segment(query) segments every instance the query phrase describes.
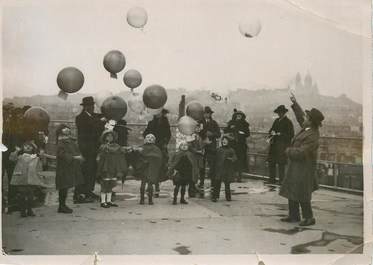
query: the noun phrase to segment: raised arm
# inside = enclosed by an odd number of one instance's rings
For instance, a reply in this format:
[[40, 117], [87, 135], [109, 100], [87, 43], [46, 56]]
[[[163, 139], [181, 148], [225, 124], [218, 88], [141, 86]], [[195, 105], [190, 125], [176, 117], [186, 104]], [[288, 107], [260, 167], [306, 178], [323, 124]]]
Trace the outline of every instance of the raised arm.
[[290, 99], [293, 103], [291, 107], [292, 108], [296, 117], [296, 119], [302, 128], [305, 118], [305, 114], [303, 110], [296, 100], [295, 96], [292, 93]]

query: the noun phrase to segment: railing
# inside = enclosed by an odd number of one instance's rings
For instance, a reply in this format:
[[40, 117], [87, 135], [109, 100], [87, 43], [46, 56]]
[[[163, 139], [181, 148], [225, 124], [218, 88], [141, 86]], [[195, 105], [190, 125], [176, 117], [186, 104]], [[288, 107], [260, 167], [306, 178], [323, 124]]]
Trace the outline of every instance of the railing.
[[[320, 184], [324, 187], [344, 191], [351, 191], [357, 193], [362, 193], [363, 187], [362, 143], [362, 138], [344, 137], [332, 137], [324, 136], [320, 138], [319, 157], [317, 171]], [[252, 176], [262, 178], [267, 178], [268, 170], [268, 166], [266, 161], [269, 146], [266, 141], [267, 133], [263, 132], [251, 132], [251, 136], [247, 139], [248, 149], [248, 161], [249, 169], [247, 173]], [[127, 127], [131, 128], [128, 137], [128, 143], [131, 145], [141, 145], [143, 141], [142, 133], [147, 124], [128, 123]], [[75, 134], [75, 123], [72, 121], [52, 120], [50, 124], [50, 140], [48, 146], [48, 152], [54, 153], [55, 149], [55, 129], [58, 124], [63, 123], [70, 125]], [[171, 125], [171, 131], [173, 136], [169, 144], [169, 151], [171, 155], [175, 150], [175, 139], [176, 125]]]

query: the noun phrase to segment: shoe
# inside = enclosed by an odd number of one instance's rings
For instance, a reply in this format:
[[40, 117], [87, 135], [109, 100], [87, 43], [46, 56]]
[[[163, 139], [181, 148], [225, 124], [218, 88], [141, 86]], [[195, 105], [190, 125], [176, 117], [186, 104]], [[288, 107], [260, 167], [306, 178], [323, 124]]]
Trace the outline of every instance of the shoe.
[[32, 209], [28, 209], [27, 212], [27, 216], [34, 217], [35, 215], [35, 214]]
[[150, 202], [147, 204], [152, 205], [154, 204], [153, 201], [148, 201]]
[[177, 198], [173, 199], [173, 203], [171, 204], [176, 205], [177, 205], [177, 199], [175, 199]]
[[315, 218], [308, 218], [310, 219], [305, 219], [300, 222], [299, 225], [300, 226], [308, 226], [315, 225], [316, 221]]
[[145, 204], [144, 199], [141, 199], [139, 204], [142, 205], [144, 205]]
[[159, 198], [159, 193], [155, 193], [154, 196], [155, 198]]
[[22, 210], [20, 216], [23, 218], [27, 217], [27, 215], [26, 210]]
[[300, 218], [295, 218], [295, 219], [288, 216], [284, 218], [279, 219], [281, 220], [279, 221], [291, 223], [299, 222], [300, 220]]
[[188, 203], [185, 199], [181, 199], [180, 202], [182, 204], [188, 204]]
[[226, 198], [226, 201], [232, 201], [232, 199], [230, 198]]
[[58, 211], [58, 213], [63, 213], [70, 214], [74, 211], [73, 210], [64, 205], [65, 206], [59, 206]]
[[104, 208], [110, 208], [110, 205], [105, 202], [103, 203], [101, 203], [101, 207]]
[[107, 204], [111, 207], [118, 207], [118, 205], [112, 202], [107, 202]]

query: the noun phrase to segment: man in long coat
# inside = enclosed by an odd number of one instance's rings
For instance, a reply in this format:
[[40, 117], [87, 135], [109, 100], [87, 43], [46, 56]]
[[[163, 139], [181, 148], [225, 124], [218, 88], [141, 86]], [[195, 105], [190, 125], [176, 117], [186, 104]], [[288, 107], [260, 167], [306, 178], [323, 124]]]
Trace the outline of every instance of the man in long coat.
[[96, 179], [97, 163], [97, 157], [100, 143], [99, 139], [104, 129], [105, 120], [102, 115], [94, 112], [94, 105], [95, 103], [93, 97], [84, 97], [81, 104], [83, 108], [82, 112], [75, 119], [78, 136], [78, 142], [79, 148], [84, 160], [82, 167], [85, 183], [78, 188], [80, 195], [84, 194], [85, 198], [81, 196], [74, 198], [75, 203], [80, 203], [90, 201], [93, 199], [99, 199], [98, 195], [93, 193]]
[[302, 128], [296, 135], [293, 140], [290, 147], [286, 151], [289, 161], [289, 167], [280, 190], [280, 195], [288, 199], [289, 207], [289, 216], [281, 219], [281, 221], [288, 222], [296, 222], [300, 221], [299, 205], [301, 207], [303, 219], [299, 226], [305, 226], [314, 225], [316, 221], [313, 215], [311, 206], [312, 192], [318, 189], [318, 186], [316, 173], [317, 161], [317, 153], [319, 145], [319, 128], [324, 118], [323, 114], [318, 109], [312, 108], [310, 111], [306, 110], [305, 114], [293, 95], [290, 100], [293, 102], [292, 108], [298, 121]]
[[269, 132], [270, 145], [268, 158], [270, 183], [276, 183], [276, 170], [278, 165], [278, 169], [279, 183], [281, 184], [284, 178], [285, 174], [285, 168], [287, 161], [287, 157], [285, 153], [286, 149], [291, 145], [291, 141], [294, 136], [294, 129], [293, 124], [290, 119], [286, 115], [288, 109], [283, 105], [279, 105], [274, 111], [279, 117], [275, 120]]

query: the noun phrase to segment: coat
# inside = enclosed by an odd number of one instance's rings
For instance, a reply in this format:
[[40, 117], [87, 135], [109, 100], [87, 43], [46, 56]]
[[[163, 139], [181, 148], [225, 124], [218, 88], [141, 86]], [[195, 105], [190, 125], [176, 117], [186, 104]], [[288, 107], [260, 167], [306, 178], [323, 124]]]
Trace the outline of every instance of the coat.
[[81, 162], [73, 158], [73, 156], [79, 156], [80, 154], [78, 146], [75, 140], [70, 138], [59, 139], [57, 146], [57, 155], [56, 178], [56, 190], [68, 188], [75, 187], [79, 185], [84, 184], [84, 178], [82, 172], [81, 166]]
[[160, 149], [154, 144], [144, 144], [141, 151], [136, 151], [131, 155], [134, 165], [134, 173], [135, 177], [144, 181], [154, 184], [158, 182], [162, 165], [163, 158], [162, 157], [162, 153]]
[[168, 120], [167, 117], [161, 116], [163, 117], [158, 117], [154, 116], [153, 120], [149, 121], [145, 130], [143, 134], [144, 139], [147, 134], [152, 134], [156, 137], [156, 141], [155, 143], [161, 150], [165, 148], [169, 142], [171, 138], [171, 134], [170, 125]]
[[208, 122], [204, 118], [202, 121], [202, 129], [200, 133], [201, 138], [203, 139], [208, 138], [211, 143], [205, 145], [205, 155], [210, 155], [211, 153], [213, 156], [216, 152], [217, 146], [217, 139], [221, 137], [221, 134], [219, 126], [217, 122], [211, 118]]
[[291, 121], [288, 117], [284, 116], [282, 119], [278, 118], [275, 120], [269, 132], [270, 136], [272, 132], [279, 133], [281, 134], [279, 135], [272, 136], [269, 149], [268, 158], [268, 162], [272, 162], [282, 164], [287, 164], [287, 157], [285, 153], [286, 149], [291, 145], [291, 142], [294, 136], [294, 129], [293, 125]]
[[101, 135], [104, 130], [104, 122], [101, 121], [101, 114], [94, 113], [90, 116], [86, 111], [82, 111], [75, 119], [77, 129], [78, 139], [78, 143], [81, 154], [85, 157], [96, 157], [97, 155], [100, 144], [99, 140]]
[[216, 160], [216, 179], [225, 182], [233, 182], [234, 180], [234, 175], [235, 169], [234, 164], [237, 160], [237, 157], [235, 152], [233, 148], [229, 146], [223, 146], [217, 149]]
[[39, 174], [42, 170], [42, 164], [40, 158], [35, 154], [32, 155], [24, 153], [18, 157], [10, 184], [15, 186], [36, 185], [40, 186], [44, 186]]
[[196, 174], [196, 170], [198, 171], [200, 170], [196, 167], [195, 160], [195, 159], [193, 155], [190, 151], [177, 151], [179, 152], [175, 153], [170, 162], [169, 173], [170, 171], [169, 176], [174, 170], [178, 171], [173, 180], [175, 184], [186, 185], [190, 183], [194, 178], [192, 176]]
[[128, 167], [126, 159], [125, 152], [122, 148], [118, 143], [112, 143], [110, 144], [102, 144], [100, 147], [98, 157], [98, 163], [97, 176], [99, 180], [108, 179], [115, 179], [121, 175], [122, 178], [127, 175]]
[[[284, 197], [297, 202], [310, 202], [312, 198], [312, 192], [318, 189], [318, 186], [316, 172], [317, 152], [319, 145], [319, 137], [320, 137], [318, 128], [302, 128], [300, 132], [296, 135], [287, 151], [289, 162], [287, 173], [283, 181], [279, 194]], [[299, 123], [302, 125], [304, 120], [304, 112], [296, 102], [292, 107]]]

